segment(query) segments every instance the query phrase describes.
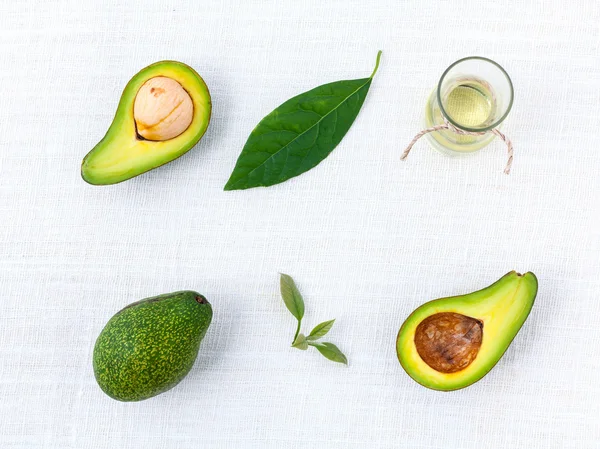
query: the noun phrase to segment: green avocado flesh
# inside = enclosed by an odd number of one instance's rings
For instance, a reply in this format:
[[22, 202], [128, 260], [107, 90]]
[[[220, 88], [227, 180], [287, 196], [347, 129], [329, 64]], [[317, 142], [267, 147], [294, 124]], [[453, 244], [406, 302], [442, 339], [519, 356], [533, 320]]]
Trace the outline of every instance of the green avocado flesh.
[[139, 401], [155, 396], [172, 388], [184, 378], [192, 367], [197, 356], [200, 344], [212, 320], [212, 308], [203, 296], [193, 291], [181, 291], [146, 299], [133, 303], [121, 310], [110, 319], [100, 334], [94, 347], [93, 360], [94, 374], [101, 389], [109, 396], [120, 401]]
[[[181, 156], [193, 147], [204, 134], [209, 124], [211, 113], [211, 100], [209, 91], [203, 80], [191, 67], [177, 61], [161, 61], [144, 68], [131, 79], [124, 90], [113, 121], [104, 137], [85, 157], [82, 163], [81, 172], [83, 179], [90, 184], [99, 185], [115, 184], [129, 179], [167, 163]], [[159, 76], [170, 78], [178, 82], [190, 96], [193, 104], [193, 116], [191, 124], [183, 133], [171, 139], [163, 141], [152, 141], [141, 138], [137, 132], [133, 111], [136, 95], [142, 85], [148, 80]]]
[[[465, 295], [437, 299], [426, 303], [415, 310], [406, 320], [400, 329], [396, 344], [398, 358], [403, 368], [415, 381], [428, 388], [447, 391], [464, 388], [476, 382], [486, 375], [500, 359], [507, 349], [527, 318], [534, 303], [538, 287], [537, 277], [531, 271], [523, 275], [512, 271], [487, 288]], [[454, 372], [443, 372], [430, 366], [423, 358], [417, 345], [419, 326], [426, 318], [423, 328], [433, 319], [446, 316], [464, 316], [466, 321], [477, 323], [479, 335], [479, 350], [467, 366]], [[451, 357], [458, 352], [439, 342], [444, 340], [443, 335], [437, 334], [429, 328], [421, 341], [431, 340], [431, 350], [445, 362], [454, 363]], [[457, 336], [458, 341], [464, 341], [465, 334]], [[453, 330], [442, 329], [442, 334]], [[459, 324], [456, 329], [462, 330]]]

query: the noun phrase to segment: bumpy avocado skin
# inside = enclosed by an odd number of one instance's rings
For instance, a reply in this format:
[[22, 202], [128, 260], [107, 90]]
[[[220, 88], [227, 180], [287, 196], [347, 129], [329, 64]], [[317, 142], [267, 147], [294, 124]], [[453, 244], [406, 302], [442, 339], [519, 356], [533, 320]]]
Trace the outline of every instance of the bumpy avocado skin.
[[181, 291], [145, 299], [131, 304], [120, 311], [111, 318], [100, 334], [96, 342], [93, 355], [93, 366], [96, 379], [102, 390], [109, 396], [120, 401], [138, 401], [150, 398], [171, 389], [185, 377], [192, 367], [197, 356], [200, 344], [210, 324], [212, 317], [212, 308], [203, 296], [193, 291]]
[[[401, 326], [396, 342], [397, 355], [402, 368], [418, 383], [433, 390], [448, 391], [462, 389], [482, 379], [500, 360], [525, 322], [533, 306], [538, 290], [538, 280], [532, 272], [521, 274], [511, 271], [494, 283], [487, 287], [469, 294], [438, 299], [427, 302], [414, 310]], [[415, 331], [419, 323], [429, 316], [443, 312], [452, 312], [462, 314], [480, 320], [483, 324], [483, 342], [477, 357], [466, 369], [450, 374], [446, 374], [435, 371], [424, 362], [418, 354], [414, 343]]]
[[[186, 153], [202, 138], [208, 127], [211, 117], [212, 105], [210, 93], [203, 79], [195, 70], [183, 63], [176, 61], [160, 61], [144, 68], [131, 79], [124, 89], [113, 120], [105, 136], [83, 159], [81, 167], [81, 175], [84, 181], [93, 185], [108, 185], [123, 182], [172, 161]], [[133, 111], [135, 99], [138, 91], [147, 80], [160, 76], [171, 78], [178, 82], [191, 97], [194, 108], [193, 119], [188, 129], [178, 136], [165, 141], [148, 141], [139, 137], [136, 128]]]

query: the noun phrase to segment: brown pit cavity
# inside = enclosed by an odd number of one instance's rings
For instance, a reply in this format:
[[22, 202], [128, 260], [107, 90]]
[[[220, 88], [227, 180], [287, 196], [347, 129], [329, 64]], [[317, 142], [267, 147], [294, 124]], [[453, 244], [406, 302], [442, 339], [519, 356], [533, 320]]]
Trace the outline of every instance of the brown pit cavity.
[[461, 314], [450, 312], [444, 312], [432, 315], [426, 318], [417, 326], [414, 339], [417, 351], [425, 363], [438, 372], [451, 373], [461, 371], [470, 365], [476, 357], [481, 347], [483, 334], [483, 323], [476, 319]]

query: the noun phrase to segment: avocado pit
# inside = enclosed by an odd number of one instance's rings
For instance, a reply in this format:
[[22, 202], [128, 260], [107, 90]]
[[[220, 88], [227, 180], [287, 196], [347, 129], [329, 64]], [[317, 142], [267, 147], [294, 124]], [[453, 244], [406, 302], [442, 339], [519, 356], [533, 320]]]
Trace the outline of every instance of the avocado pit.
[[434, 314], [426, 318], [417, 326], [414, 337], [415, 346], [419, 355], [425, 363], [438, 372], [451, 373], [461, 371], [470, 365], [476, 357], [481, 347], [483, 334], [483, 323], [477, 319], [453, 312], [443, 312]]
[[184, 132], [191, 124], [194, 113], [193, 103], [189, 94], [180, 83], [170, 77], [158, 76], [149, 79], [141, 86], [135, 98], [133, 111], [137, 132], [141, 138], [152, 141], [166, 141], [178, 136]]

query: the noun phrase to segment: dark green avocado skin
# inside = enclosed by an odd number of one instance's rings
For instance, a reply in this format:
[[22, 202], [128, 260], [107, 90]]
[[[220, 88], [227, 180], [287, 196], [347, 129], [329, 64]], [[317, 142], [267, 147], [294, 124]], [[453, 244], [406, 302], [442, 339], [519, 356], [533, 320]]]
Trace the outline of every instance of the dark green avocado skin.
[[197, 356], [200, 344], [210, 324], [212, 317], [212, 308], [203, 296], [193, 291], [181, 291], [149, 298], [130, 304], [112, 317], [101, 332], [94, 347], [93, 360], [94, 374], [101, 389], [110, 397], [120, 401], [138, 401], [150, 398], [171, 389], [183, 379], [191, 369]]

